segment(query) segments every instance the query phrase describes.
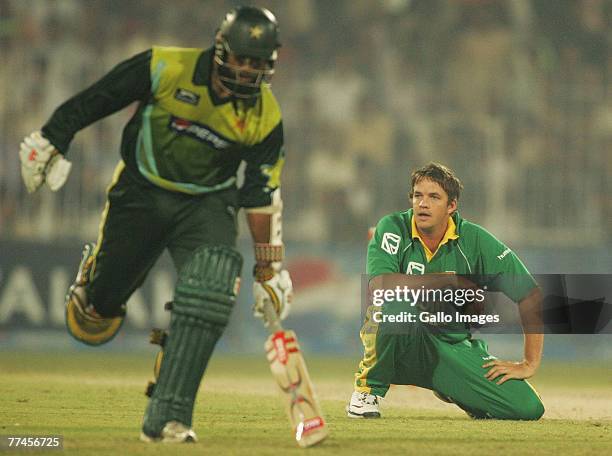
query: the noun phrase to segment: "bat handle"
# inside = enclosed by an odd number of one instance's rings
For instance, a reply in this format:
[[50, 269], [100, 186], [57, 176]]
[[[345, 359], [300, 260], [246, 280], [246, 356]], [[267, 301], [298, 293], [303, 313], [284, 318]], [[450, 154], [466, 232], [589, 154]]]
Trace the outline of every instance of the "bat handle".
[[273, 334], [279, 331], [283, 331], [280, 321], [271, 301], [271, 300], [265, 298], [263, 307], [264, 319], [264, 323], [267, 328], [271, 334]]

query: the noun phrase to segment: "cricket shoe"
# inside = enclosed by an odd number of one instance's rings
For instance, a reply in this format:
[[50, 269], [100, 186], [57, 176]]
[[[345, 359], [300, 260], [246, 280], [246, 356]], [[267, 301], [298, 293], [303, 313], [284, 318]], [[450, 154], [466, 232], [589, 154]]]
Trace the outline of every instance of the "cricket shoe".
[[353, 392], [349, 405], [346, 408], [347, 416], [351, 418], [380, 418], [379, 405], [378, 396], [373, 395], [365, 392]]
[[192, 429], [177, 421], [171, 421], [166, 423], [159, 436], [157, 437], [152, 437], [141, 431], [140, 440], [147, 443], [153, 443], [157, 442], [168, 443], [194, 443], [198, 441], [196, 433]]

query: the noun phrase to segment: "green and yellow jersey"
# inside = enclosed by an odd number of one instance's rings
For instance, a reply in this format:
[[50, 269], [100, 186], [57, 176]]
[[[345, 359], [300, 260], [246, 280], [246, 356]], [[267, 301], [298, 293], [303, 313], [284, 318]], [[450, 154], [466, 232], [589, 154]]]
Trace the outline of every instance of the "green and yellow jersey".
[[[380, 308], [370, 304], [360, 335], [364, 346], [364, 356], [355, 375], [355, 391], [381, 396], [385, 396], [391, 384], [410, 384], [430, 389], [448, 397], [472, 416], [483, 418], [522, 419], [538, 419], [544, 410], [538, 395], [526, 381], [513, 379], [500, 386], [484, 376], [488, 370], [482, 364], [496, 358], [489, 353], [485, 341], [472, 339], [468, 324], [457, 321], [446, 323], [423, 321], [419, 318], [388, 323], [377, 321], [373, 316], [377, 308], [388, 315], [401, 315], [402, 310], [415, 315], [415, 307], [407, 306], [405, 300], [397, 299], [386, 302]], [[367, 272], [370, 278], [385, 274], [398, 273], [416, 275], [450, 273], [465, 275], [471, 280], [491, 291], [502, 292], [516, 302], [520, 302], [538, 285], [514, 252], [479, 225], [463, 220], [457, 212], [449, 218], [446, 231], [437, 249], [431, 252], [421, 240], [413, 219], [413, 209], [389, 214], [380, 220], [368, 247]]]
[[268, 85], [262, 85], [260, 97], [249, 101], [219, 99], [210, 87], [210, 75], [214, 49], [155, 47], [120, 64], [98, 82], [60, 106], [43, 128], [43, 133], [62, 153], [66, 152], [75, 133], [86, 126], [136, 101], [139, 108], [124, 129], [121, 148], [121, 155], [127, 167], [151, 183], [166, 190], [191, 194], [203, 194], [236, 186], [236, 174], [241, 161], [246, 161], [245, 180], [240, 192], [239, 204], [245, 208], [270, 205], [271, 192], [280, 185], [280, 175], [284, 161], [282, 120], [279, 106]]
[[527, 296], [537, 284], [522, 262], [513, 251], [480, 226], [463, 219], [456, 212], [449, 220], [446, 232], [436, 251], [432, 253], [421, 240], [413, 220], [413, 209], [402, 212], [398, 212], [388, 215], [381, 219], [369, 244], [367, 258], [367, 273], [370, 278], [387, 273], [421, 274], [434, 273], [451, 273], [467, 275], [481, 286], [486, 285], [488, 291], [501, 292], [517, 303]]

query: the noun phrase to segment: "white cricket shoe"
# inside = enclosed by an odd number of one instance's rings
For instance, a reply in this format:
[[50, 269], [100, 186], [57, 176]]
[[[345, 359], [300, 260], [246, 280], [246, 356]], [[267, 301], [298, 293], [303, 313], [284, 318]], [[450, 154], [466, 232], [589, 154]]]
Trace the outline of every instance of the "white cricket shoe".
[[142, 432], [140, 436], [141, 441], [149, 443], [155, 442], [170, 443], [194, 443], [198, 441], [196, 433], [192, 429], [177, 421], [169, 421], [163, 428], [159, 437], [152, 437]]
[[378, 396], [377, 396], [363, 392], [353, 392], [350, 402], [346, 409], [348, 418], [380, 418], [379, 405]]

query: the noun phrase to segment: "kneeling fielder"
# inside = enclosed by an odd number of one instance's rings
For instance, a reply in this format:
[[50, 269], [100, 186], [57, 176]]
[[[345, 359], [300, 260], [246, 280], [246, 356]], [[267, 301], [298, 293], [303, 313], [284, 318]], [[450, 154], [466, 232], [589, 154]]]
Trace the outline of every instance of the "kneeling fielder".
[[524, 359], [520, 362], [501, 361], [489, 354], [485, 341], [472, 338], [465, 326], [450, 331], [419, 322], [402, 325], [402, 330], [376, 323], [370, 310], [360, 334], [366, 351], [355, 378], [355, 389], [347, 410], [349, 418], [380, 418], [378, 399], [385, 396], [391, 384], [410, 384], [433, 390], [435, 395], [442, 400], [455, 403], [471, 417], [524, 420], [538, 420], [545, 411], [538, 395], [525, 379], [533, 376], [540, 363], [544, 336], [538, 333], [538, 322], [532, 322], [535, 326], [526, 328], [527, 319], [541, 304], [541, 293], [533, 278], [515, 254], [482, 227], [462, 219], [456, 211], [462, 185], [450, 169], [434, 162], [412, 173], [412, 209], [387, 215], [378, 224], [368, 247], [367, 272], [370, 278], [370, 289], [392, 289], [397, 284], [408, 284], [414, 288], [476, 288], [475, 284], [460, 275], [477, 275], [498, 278], [488, 284], [488, 291], [501, 291], [518, 304], [524, 327]]

